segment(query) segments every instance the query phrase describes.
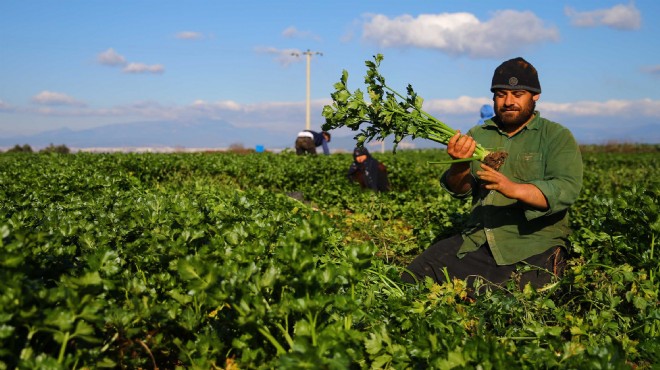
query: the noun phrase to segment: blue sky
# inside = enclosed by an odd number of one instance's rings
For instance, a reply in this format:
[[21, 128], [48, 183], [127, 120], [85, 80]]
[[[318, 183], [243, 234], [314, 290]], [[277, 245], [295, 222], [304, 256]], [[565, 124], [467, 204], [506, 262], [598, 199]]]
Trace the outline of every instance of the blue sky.
[[4, 0], [0, 2], [0, 138], [32, 134], [67, 127], [73, 131], [123, 122], [223, 120], [238, 127], [262, 127], [266, 138], [269, 132], [296, 132], [305, 126], [306, 92], [306, 58], [291, 55], [309, 50], [315, 54], [311, 59], [311, 125], [317, 130], [323, 122], [320, 109], [330, 102], [330, 95], [343, 70], [348, 70], [350, 89], [363, 88], [364, 62], [379, 52], [385, 57], [380, 70], [390, 86], [403, 92], [408, 83], [425, 99], [425, 109], [455, 128], [466, 129], [477, 122], [480, 105], [491, 102], [489, 88], [493, 70], [503, 61], [521, 55], [538, 69], [543, 90], [538, 108], [543, 116], [570, 127], [581, 142], [626, 141], [660, 142], [660, 5], [657, 0], [617, 1], [568, 0], [564, 1], [387, 0], [283, 1], [119, 0], [111, 1]]

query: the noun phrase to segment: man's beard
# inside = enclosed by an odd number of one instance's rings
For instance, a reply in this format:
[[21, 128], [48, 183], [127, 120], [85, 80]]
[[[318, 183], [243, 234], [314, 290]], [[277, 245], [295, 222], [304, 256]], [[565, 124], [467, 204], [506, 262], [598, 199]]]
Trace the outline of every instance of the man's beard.
[[534, 115], [536, 101], [531, 101], [531, 103], [527, 105], [520, 108], [520, 110], [512, 111], [508, 111], [507, 108], [499, 107], [496, 112], [496, 115], [500, 123], [501, 123], [505, 126], [515, 128], [519, 127], [525, 123]]

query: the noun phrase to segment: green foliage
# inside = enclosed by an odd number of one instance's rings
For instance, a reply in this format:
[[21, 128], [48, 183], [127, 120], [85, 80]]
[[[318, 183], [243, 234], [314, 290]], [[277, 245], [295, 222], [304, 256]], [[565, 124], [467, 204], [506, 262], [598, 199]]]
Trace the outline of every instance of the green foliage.
[[[476, 301], [466, 300], [466, 283], [459, 280], [444, 284], [405, 285], [398, 280], [403, 269], [412, 258], [437, 239], [453, 234], [463, 225], [470, 206], [443, 193], [438, 183], [443, 167], [425, 165], [445, 153], [436, 150], [373, 154], [387, 166], [393, 189], [389, 194], [363, 191], [343, 177], [352, 157], [348, 154], [300, 157], [290, 154], [255, 153], [14, 155], [0, 156], [0, 368], [366, 368], [498, 369], [503, 368], [628, 368], [649, 369], [658, 364], [660, 324], [657, 239], [659, 234], [657, 160], [654, 153], [585, 153], [585, 188], [573, 209], [570, 259], [566, 277], [542, 289], [518, 291], [513, 285], [487, 291]], [[303, 193], [302, 202], [285, 195], [292, 191]]]
[[31, 153], [33, 152], [32, 148], [28, 144], [24, 144], [23, 147], [17, 144], [12, 148], [7, 150], [6, 153]]
[[64, 154], [68, 154], [70, 153], [70, 149], [65, 145], [59, 145], [55, 146], [55, 145], [51, 143], [50, 145], [40, 150], [39, 153], [51, 153]]

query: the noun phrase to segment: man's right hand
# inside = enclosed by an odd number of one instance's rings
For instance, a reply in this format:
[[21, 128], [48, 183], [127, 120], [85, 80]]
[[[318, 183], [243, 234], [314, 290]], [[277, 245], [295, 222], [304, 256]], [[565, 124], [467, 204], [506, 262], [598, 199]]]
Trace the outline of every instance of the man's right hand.
[[451, 137], [447, 145], [447, 152], [449, 156], [453, 159], [461, 159], [468, 158], [472, 157], [476, 147], [476, 141], [471, 137], [466, 135], [462, 135], [459, 130], [455, 135]]
[[[447, 171], [446, 183], [450, 190], [459, 194], [465, 194], [472, 188], [472, 178], [470, 175], [470, 167], [469, 162], [460, 162], [458, 163], [453, 163]], [[465, 135], [461, 135], [460, 131], [458, 131], [449, 141], [447, 145], [447, 152], [452, 159], [462, 159], [472, 157], [476, 147], [476, 142], [472, 137]]]

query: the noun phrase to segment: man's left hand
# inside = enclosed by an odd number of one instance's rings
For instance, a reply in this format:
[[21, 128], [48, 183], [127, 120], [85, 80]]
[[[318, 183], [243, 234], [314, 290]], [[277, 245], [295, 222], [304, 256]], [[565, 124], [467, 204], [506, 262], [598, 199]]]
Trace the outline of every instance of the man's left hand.
[[513, 199], [517, 199], [516, 194], [517, 188], [520, 184], [514, 182], [508, 179], [505, 175], [482, 163], [480, 166], [482, 170], [476, 172], [477, 176], [485, 183], [483, 188], [490, 190], [495, 190], [507, 197]]
[[490, 190], [494, 190], [499, 192], [506, 197], [511, 199], [515, 199], [541, 210], [547, 210], [549, 206], [548, 202], [543, 193], [534, 184], [525, 184], [517, 183], [508, 179], [505, 175], [482, 163], [480, 166], [482, 170], [475, 173], [483, 183], [484, 188]]

